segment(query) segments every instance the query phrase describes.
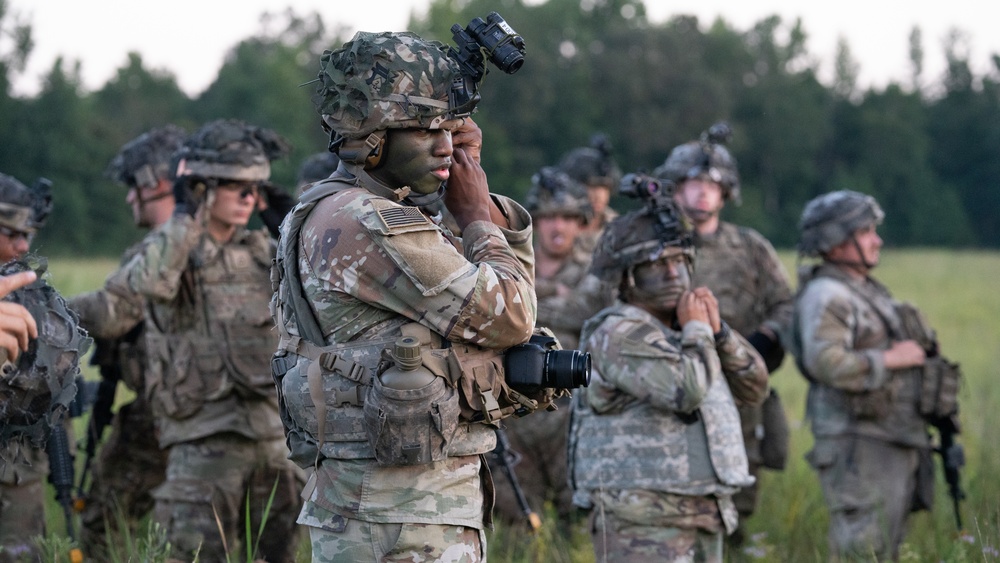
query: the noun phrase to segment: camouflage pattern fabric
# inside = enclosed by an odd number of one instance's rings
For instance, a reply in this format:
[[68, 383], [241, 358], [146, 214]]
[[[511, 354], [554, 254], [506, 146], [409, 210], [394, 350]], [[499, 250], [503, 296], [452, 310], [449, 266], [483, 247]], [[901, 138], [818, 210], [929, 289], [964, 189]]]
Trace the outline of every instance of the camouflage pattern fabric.
[[819, 474], [831, 517], [829, 536], [832, 550], [846, 556], [864, 549], [886, 558], [897, 552], [913, 497], [919, 448], [929, 448], [927, 428], [919, 413], [919, 370], [888, 371], [883, 365], [883, 351], [891, 346], [890, 334], [899, 332], [894, 300], [886, 288], [870, 277], [857, 281], [832, 264], [803, 268], [794, 313], [791, 342], [800, 367], [809, 381], [807, 413], [815, 440], [814, 448], [806, 457]]
[[885, 287], [871, 277], [861, 281], [855, 280], [833, 265], [824, 265], [812, 270], [805, 270], [801, 289], [795, 303], [794, 338], [789, 340], [798, 348], [797, 357], [810, 381], [807, 403], [807, 414], [815, 437], [860, 435], [917, 448], [928, 447], [926, 425], [919, 412], [920, 383], [918, 370], [888, 371], [883, 364], [883, 351], [891, 346], [890, 334], [899, 332], [895, 301]]
[[[777, 335], [784, 333], [790, 323], [793, 306], [793, 299], [788, 277], [771, 244], [755, 230], [720, 221], [718, 229], [712, 236], [698, 235], [695, 239], [697, 256], [692, 285], [708, 287], [718, 299], [721, 318], [742, 335], [749, 336], [764, 325]], [[761, 407], [744, 406], [740, 408], [742, 432], [752, 475], [756, 476], [761, 463], [760, 438], [763, 434]], [[734, 499], [742, 516], [750, 516], [755, 509], [758, 483], [739, 491]]]
[[[129, 289], [125, 265], [145, 249], [145, 241], [140, 241], [127, 249], [122, 258], [120, 268], [109, 275], [101, 289], [78, 295], [68, 301], [80, 317], [80, 322], [95, 338], [108, 339], [114, 350], [112, 358], [121, 374], [121, 381], [137, 394], [133, 402], [120, 406], [111, 423], [111, 431], [92, 464], [91, 484], [81, 516], [80, 542], [85, 553], [92, 557], [106, 557], [105, 545], [107, 526], [116, 527], [120, 515], [133, 524], [153, 508], [152, 489], [162, 483], [165, 477], [168, 451], [159, 448], [152, 407], [147, 400], [144, 379], [148, 358], [146, 353], [144, 327], [144, 299]], [[180, 132], [167, 129], [172, 135]]]
[[[209, 563], [248, 560], [239, 553], [250, 548], [245, 541], [246, 514], [249, 510], [252, 540], [257, 542], [260, 523], [265, 522], [263, 532], [259, 534], [259, 550], [255, 559], [277, 562], [293, 561], [298, 544], [298, 530], [295, 520], [300, 484], [294, 472], [288, 471], [287, 450], [281, 439], [249, 439], [228, 432], [206, 438], [174, 445], [170, 450], [167, 480], [153, 491], [156, 501], [153, 518], [168, 530], [167, 539], [172, 544], [172, 556], [188, 561], [198, 551], [198, 561]], [[266, 506], [273, 492], [274, 498], [265, 517]], [[220, 526], [225, 532], [225, 542], [220, 535]]]
[[[605, 503], [616, 504], [605, 495], [628, 500], [632, 510], [658, 510], [648, 502], [662, 502], [659, 493], [717, 500], [725, 530], [732, 531], [737, 525], [736, 511], [728, 498], [741, 487], [752, 484], [740, 433], [737, 403], [759, 404], [767, 394], [767, 374], [762, 359], [738, 333], [731, 331], [716, 342], [709, 325], [698, 321], [687, 322], [681, 333], [665, 326], [646, 311], [621, 302], [586, 323], [583, 333], [584, 349], [591, 352], [594, 361], [592, 381], [585, 393], [576, 393], [570, 436], [571, 475], [575, 504], [600, 511]], [[692, 516], [704, 510], [693, 506], [693, 514], [677, 513], [672, 516]], [[634, 492], [646, 500], [633, 502], [629, 496]], [[719, 527], [706, 531], [719, 532]]]
[[591, 515], [590, 530], [597, 562], [615, 561], [640, 562], [655, 561], [722, 562], [722, 540], [725, 530], [721, 513], [733, 509], [727, 499], [679, 495], [655, 491], [629, 490], [625, 491], [603, 491], [598, 494], [599, 506]]
[[[155, 416], [160, 447], [172, 449], [167, 464], [167, 482], [156, 490], [154, 516], [167, 530], [175, 549], [190, 547], [189, 526], [205, 526], [209, 521], [215, 531], [211, 492], [225, 489], [228, 500], [224, 507], [216, 504], [227, 532], [243, 522], [242, 512], [237, 510], [245, 494], [246, 473], [265, 466], [271, 469], [265, 484], [251, 490], [252, 498], [264, 503], [278, 473], [283, 486], [305, 481], [299, 469], [288, 461], [269, 361], [277, 340], [267, 307], [271, 294], [269, 268], [275, 247], [265, 231], [238, 229], [230, 241], [220, 245], [205, 230], [202, 224], [189, 216], [176, 216], [149, 234], [144, 249], [126, 267], [129, 288], [146, 299], [146, 342], [150, 360], [145, 381]], [[276, 505], [267, 519], [278, 524], [293, 520], [296, 508], [294, 501]], [[269, 540], [295, 545], [291, 526], [281, 534], [265, 535]], [[216, 556], [203, 549], [201, 560], [215, 560]], [[190, 448], [176, 452], [182, 444]], [[177, 504], [179, 494], [185, 502]]]
[[49, 472], [48, 458], [43, 448], [12, 442], [0, 447], [0, 563], [19, 561], [23, 557], [34, 562], [40, 555], [33, 541], [36, 536], [45, 535], [46, 529], [44, 502], [46, 491], [45, 481]]
[[422, 563], [428, 561], [445, 561], [459, 563], [476, 563], [486, 560], [484, 531], [469, 527], [406, 523], [386, 524], [373, 523], [350, 519], [342, 531], [333, 531], [321, 528], [309, 528], [311, 538], [312, 558], [313, 563], [331, 563], [341, 561], [380, 561], [398, 563]]
[[831, 438], [818, 438], [806, 458], [818, 474], [824, 498], [830, 512], [828, 539], [831, 557], [835, 556], [849, 560], [898, 560], [899, 548], [906, 534], [908, 515], [911, 511], [919, 458], [919, 450], [861, 436], [843, 436]]
[[[510, 221], [510, 231], [485, 222], [470, 223], [460, 241], [414, 208], [397, 203], [398, 198], [362, 171], [357, 178], [346, 179], [360, 187], [349, 187], [319, 201], [303, 226], [300, 237], [298, 268], [305, 294], [329, 345], [349, 342], [372, 328], [402, 317], [418, 322], [450, 340], [501, 350], [527, 340], [533, 328], [535, 317], [530, 215], [510, 199], [494, 196]], [[462, 526], [479, 530], [486, 526], [490, 498], [483, 493], [491, 484], [478, 455], [466, 455], [420, 466], [380, 467], [371, 459], [323, 459], [314, 476], [315, 491], [304, 495], [306, 500], [299, 521], [311, 527], [336, 528], [346, 518], [378, 523], [405, 523]], [[298, 427], [309, 428], [309, 420], [295, 420]], [[286, 221], [282, 232], [283, 244], [290, 223]]]

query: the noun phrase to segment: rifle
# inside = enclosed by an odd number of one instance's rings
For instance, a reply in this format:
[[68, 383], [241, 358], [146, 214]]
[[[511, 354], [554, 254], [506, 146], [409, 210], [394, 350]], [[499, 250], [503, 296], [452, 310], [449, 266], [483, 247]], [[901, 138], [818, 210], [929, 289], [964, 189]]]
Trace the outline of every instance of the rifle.
[[505, 432], [501, 428], [496, 428], [495, 433], [497, 437], [497, 445], [492, 452], [493, 457], [499, 462], [501, 468], [508, 479], [517, 501], [532, 531], [536, 531], [540, 528], [542, 523], [540, 518], [531, 508], [518, 481], [514, 468], [520, 460], [520, 455], [515, 451], [511, 449], [509, 440]]
[[[50, 467], [49, 481], [55, 489], [56, 500], [62, 506], [66, 521], [66, 528], [67, 534], [71, 541], [76, 541], [73, 520], [73, 497], [72, 492], [74, 477], [73, 459], [69, 450], [69, 441], [66, 430], [61, 422], [53, 427], [46, 449], [48, 455]], [[75, 563], [83, 561], [82, 553], [79, 548], [73, 547], [70, 551], [70, 562]]]
[[86, 458], [77, 489], [77, 496], [81, 504], [76, 509], [82, 512], [85, 496], [84, 490], [96, 452], [97, 446], [101, 439], [104, 430], [111, 422], [114, 416], [112, 411], [118, 382], [123, 376], [115, 353], [118, 340], [108, 339], [95, 339], [95, 347], [90, 363], [99, 367], [102, 378], [99, 384], [88, 424], [85, 449]]
[[960, 431], [958, 417], [954, 416], [935, 419], [932, 423], [938, 430], [940, 441], [939, 446], [935, 450], [941, 457], [945, 480], [948, 485], [949, 494], [952, 499], [957, 528], [960, 532], [963, 528], [960, 510], [960, 502], [966, 496], [960, 485], [960, 470], [965, 464], [965, 457], [964, 450], [961, 444], [955, 441], [955, 437]]

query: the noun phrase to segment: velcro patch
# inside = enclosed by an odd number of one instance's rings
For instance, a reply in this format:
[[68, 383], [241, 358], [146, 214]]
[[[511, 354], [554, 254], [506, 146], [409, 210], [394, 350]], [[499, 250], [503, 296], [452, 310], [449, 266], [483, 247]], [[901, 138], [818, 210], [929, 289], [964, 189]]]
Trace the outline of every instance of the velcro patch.
[[376, 212], [385, 227], [385, 234], [392, 234], [400, 232], [405, 232], [414, 227], [422, 227], [430, 224], [430, 221], [422, 214], [418, 208], [405, 206], [394, 206], [377, 209]]

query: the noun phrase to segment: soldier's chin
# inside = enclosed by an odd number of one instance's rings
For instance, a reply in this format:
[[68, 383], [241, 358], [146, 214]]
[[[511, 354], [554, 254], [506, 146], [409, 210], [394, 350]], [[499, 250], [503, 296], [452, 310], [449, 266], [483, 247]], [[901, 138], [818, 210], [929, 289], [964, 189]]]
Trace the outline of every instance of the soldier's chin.
[[715, 213], [708, 211], [699, 209], [691, 208], [684, 208], [684, 212], [690, 219], [696, 223], [704, 222], [710, 219]]

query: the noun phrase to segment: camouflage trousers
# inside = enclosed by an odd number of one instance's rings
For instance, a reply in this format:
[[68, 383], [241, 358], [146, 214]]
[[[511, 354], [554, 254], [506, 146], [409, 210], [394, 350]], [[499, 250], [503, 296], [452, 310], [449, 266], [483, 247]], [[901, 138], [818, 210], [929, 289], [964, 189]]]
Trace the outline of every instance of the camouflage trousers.
[[151, 491], [165, 480], [168, 451], [160, 449], [156, 436], [152, 411], [148, 403], [140, 396], [134, 401], [121, 407], [113, 418], [111, 434], [101, 448], [93, 467], [91, 484], [81, 516], [81, 547], [89, 557], [101, 559], [106, 557], [106, 536], [110, 530], [117, 530], [120, 524], [125, 523], [134, 531], [135, 523], [153, 509], [154, 502]]
[[346, 525], [342, 531], [332, 531], [315, 527], [309, 527], [313, 563], [328, 563], [344, 561], [373, 561], [403, 563], [428, 563], [432, 562], [463, 563], [478, 563], [486, 560], [486, 542], [484, 533], [480, 530], [463, 526], [405, 523], [382, 524], [346, 519]]
[[[197, 551], [200, 563], [216, 563], [232, 559], [239, 560], [242, 545], [252, 549], [255, 542], [259, 542], [257, 558], [276, 563], [293, 561], [298, 541], [298, 526], [295, 522], [300, 502], [298, 496], [303, 484], [302, 472], [286, 459], [287, 449], [282, 439], [256, 441], [229, 433], [173, 445], [170, 450], [165, 482], [153, 491], [155, 501], [154, 518], [167, 532], [167, 538], [172, 545], [173, 557], [188, 561], [192, 560]], [[262, 521], [266, 521], [263, 533], [247, 542], [244, 533], [246, 511], [250, 514], [250, 530], [256, 535]], [[273, 493], [274, 498], [266, 515], [268, 500]]]
[[[559, 410], [536, 412], [524, 418], [509, 418], [504, 420], [505, 431], [512, 449], [521, 457], [513, 469], [530, 507], [537, 513], [541, 513], [546, 501], [552, 502], [562, 522], [567, 525], [576, 510], [572, 504], [572, 491], [568, 485], [567, 462], [567, 448], [570, 408], [568, 403], [559, 405]], [[492, 456], [488, 456], [490, 469], [494, 477], [495, 495], [494, 516], [507, 524], [525, 524], [525, 518], [509, 480], [501, 470], [499, 462]]]
[[913, 506], [919, 450], [865, 437], [845, 436], [830, 438], [818, 437], [807, 459], [818, 473], [824, 497], [830, 513], [830, 524], [828, 538], [831, 558], [870, 560], [876, 558], [880, 560], [897, 559], [900, 545], [905, 535], [907, 517]]
[[723, 559], [723, 544], [724, 526], [719, 507], [720, 500], [712, 497], [697, 497], [636, 490], [598, 493], [590, 523], [590, 530], [597, 562], [631, 562], [664, 561], [694, 563], [721, 563]]
[[36, 561], [39, 554], [32, 540], [37, 536], [44, 536], [46, 531], [44, 508], [45, 482], [48, 472], [48, 459], [43, 449], [11, 444], [3, 447], [0, 453], [0, 549], [0, 562], [4, 563], [25, 560]]

